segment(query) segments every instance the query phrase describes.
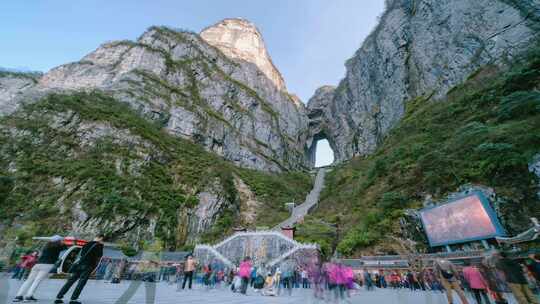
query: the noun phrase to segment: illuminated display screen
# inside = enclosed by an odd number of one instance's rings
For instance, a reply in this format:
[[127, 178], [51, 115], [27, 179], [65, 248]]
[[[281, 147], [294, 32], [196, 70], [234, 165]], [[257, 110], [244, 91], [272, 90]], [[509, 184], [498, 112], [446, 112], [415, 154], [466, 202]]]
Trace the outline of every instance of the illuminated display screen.
[[493, 210], [489, 205], [485, 197], [479, 192], [475, 192], [474, 194], [464, 197], [443, 205], [427, 209], [421, 210], [421, 217], [429, 242], [431, 246], [436, 246], [460, 243], [491, 238], [504, 235], [503, 230]]

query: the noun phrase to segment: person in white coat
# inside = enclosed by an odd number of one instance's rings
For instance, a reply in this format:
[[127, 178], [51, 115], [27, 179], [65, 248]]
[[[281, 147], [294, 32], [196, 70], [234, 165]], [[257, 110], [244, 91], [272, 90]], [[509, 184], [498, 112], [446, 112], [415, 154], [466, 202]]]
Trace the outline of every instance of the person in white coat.
[[34, 293], [42, 281], [47, 278], [59, 257], [60, 253], [68, 247], [63, 242], [63, 237], [56, 235], [51, 237], [49, 242], [45, 246], [37, 262], [33, 267], [27, 279], [19, 289], [13, 302], [30, 301], [38, 301], [34, 297]]

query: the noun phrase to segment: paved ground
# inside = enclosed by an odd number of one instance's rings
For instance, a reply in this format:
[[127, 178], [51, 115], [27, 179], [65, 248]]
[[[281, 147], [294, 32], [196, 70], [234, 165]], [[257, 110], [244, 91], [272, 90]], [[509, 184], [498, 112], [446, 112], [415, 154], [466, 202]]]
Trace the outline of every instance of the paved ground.
[[[204, 303], [217, 304], [290, 304], [295, 303], [308, 304], [337, 303], [333, 301], [323, 301], [314, 299], [310, 290], [295, 289], [292, 296], [264, 297], [250, 290], [246, 296], [233, 293], [227, 289], [207, 290], [198, 288], [190, 291], [177, 292], [175, 286], [159, 283], [157, 287], [156, 303], [163, 304], [192, 303], [200, 304]], [[446, 304], [446, 299], [441, 293], [423, 292], [411, 292], [407, 290], [377, 290], [369, 293], [363, 290], [354, 294], [346, 301], [339, 302], [346, 303], [388, 304], [392, 303], [407, 304]], [[96, 304], [100, 303], [113, 304], [128, 287], [129, 282], [124, 282], [119, 285], [115, 285], [98, 281], [90, 281], [83, 292], [81, 298], [85, 304]], [[37, 303], [52, 303], [55, 295], [64, 281], [60, 280], [48, 280], [41, 285], [35, 296], [41, 300]], [[21, 282], [12, 280], [0, 279], [0, 304], [10, 303]], [[129, 303], [140, 304], [145, 304], [145, 289], [142, 285]], [[454, 303], [460, 303], [456, 299]], [[471, 300], [471, 304], [476, 302]]]

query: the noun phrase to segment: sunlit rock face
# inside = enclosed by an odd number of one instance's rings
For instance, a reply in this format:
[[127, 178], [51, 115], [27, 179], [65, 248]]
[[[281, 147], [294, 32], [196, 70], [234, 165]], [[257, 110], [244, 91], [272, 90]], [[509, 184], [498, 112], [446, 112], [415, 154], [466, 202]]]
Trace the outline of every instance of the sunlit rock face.
[[344, 137], [337, 136], [340, 130], [336, 129], [337, 124], [333, 124], [333, 119], [331, 118], [333, 114], [330, 105], [334, 96], [336, 87], [332, 86], [323, 86], [318, 88], [312, 97], [308, 101], [307, 106], [309, 121], [309, 127], [310, 135], [306, 144], [307, 156], [311, 166], [315, 167], [316, 155], [317, 141], [323, 139], [327, 139], [334, 153], [334, 158], [337, 163], [345, 160], [347, 156], [342, 154], [342, 150], [338, 146], [345, 144], [335, 141], [344, 138]]
[[[538, 34], [540, 15], [540, 1], [528, 1], [479, 0], [471, 1], [441, 0], [416, 1], [410, 0], [389, 0], [379, 23], [352, 58], [346, 62], [346, 75], [331, 97], [326, 93], [323, 97], [326, 107], [322, 112], [319, 107], [311, 107], [310, 117], [322, 113], [322, 125], [329, 126], [325, 134], [335, 146], [336, 161], [343, 161], [354, 156], [372, 153], [386, 135], [403, 116], [406, 102], [420, 96], [439, 100], [453, 87], [461, 83], [479, 68], [489, 64], [504, 67], [505, 63], [527, 49]], [[321, 98], [320, 90], [313, 98]]]
[[255, 64], [272, 82], [279, 90], [286, 90], [285, 83], [280, 73], [274, 65], [267, 51], [261, 34], [254, 24], [244, 19], [236, 18], [234, 19], [226, 19], [221, 21], [216, 24], [205, 29], [200, 33], [201, 37], [208, 43], [216, 47], [226, 55], [231, 58], [242, 60]]
[[[77, 62], [66, 64], [55, 68], [47, 73], [30, 89], [18, 89], [26, 84], [0, 78], [2, 82], [14, 83], [6, 89], [0, 89], [0, 114], [8, 114], [16, 110], [20, 104], [53, 91], [74, 91], [98, 89], [112, 94], [119, 100], [140, 111], [141, 115], [162, 124], [167, 132], [193, 141], [240, 166], [267, 171], [302, 170], [308, 167], [304, 152], [304, 144], [307, 133], [307, 118], [304, 106], [295, 98], [287, 93], [281, 76], [271, 63], [259, 33], [251, 23], [243, 21], [235, 25], [232, 36], [239, 37], [235, 44], [241, 52], [237, 53], [224, 47], [216, 48], [194, 33], [178, 31], [163, 27], [151, 27], [136, 41], [117, 41], [104, 44]], [[206, 37], [214, 37], [215, 31], [220, 25], [206, 29]], [[228, 20], [222, 24], [231, 24]]]
[[4, 72], [0, 71], [0, 116], [13, 112], [18, 106], [17, 99], [25, 92], [35, 87], [38, 81], [39, 77], [33, 76], [31, 74], [19, 73], [12, 73]]

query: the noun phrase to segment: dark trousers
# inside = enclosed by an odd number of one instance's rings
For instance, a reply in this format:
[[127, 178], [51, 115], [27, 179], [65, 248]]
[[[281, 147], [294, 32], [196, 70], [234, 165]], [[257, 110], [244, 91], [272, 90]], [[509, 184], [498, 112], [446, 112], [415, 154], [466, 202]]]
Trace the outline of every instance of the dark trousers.
[[[131, 281], [131, 282], [128, 288], [122, 295], [114, 304], [125, 304], [129, 302], [143, 282], [138, 280]], [[144, 281], [145, 288], [146, 304], [155, 304], [156, 287], [156, 283]]]
[[243, 294], [246, 294], [249, 281], [249, 278], [242, 277], [241, 280], [241, 288], [240, 292]]
[[293, 278], [291, 277], [287, 277], [283, 279], [283, 285], [284, 287], [287, 291], [288, 295], [292, 295], [293, 282]]
[[64, 285], [59, 292], [57, 296], [58, 299], [62, 299], [76, 281], [78, 281], [77, 285], [71, 296], [71, 300], [77, 300], [86, 284], [93, 270], [93, 267], [86, 265], [81, 265], [75, 272], [71, 274], [67, 281]]
[[23, 268], [22, 268], [18, 266], [16, 266], [13, 271], [13, 274], [12, 279], [19, 279], [19, 281], [21, 277], [23, 272]]
[[184, 273], [184, 278], [182, 286], [182, 289], [185, 289], [186, 282], [189, 278], [189, 283], [188, 285], [189, 289], [192, 289], [193, 271], [188, 271]]
[[473, 293], [477, 304], [482, 304], [482, 299], [480, 298], [483, 298], [486, 304], [490, 304], [491, 302], [489, 299], [489, 298], [485, 289], [471, 289]]

